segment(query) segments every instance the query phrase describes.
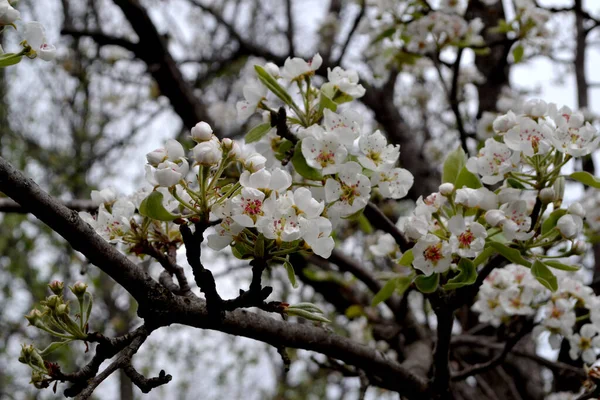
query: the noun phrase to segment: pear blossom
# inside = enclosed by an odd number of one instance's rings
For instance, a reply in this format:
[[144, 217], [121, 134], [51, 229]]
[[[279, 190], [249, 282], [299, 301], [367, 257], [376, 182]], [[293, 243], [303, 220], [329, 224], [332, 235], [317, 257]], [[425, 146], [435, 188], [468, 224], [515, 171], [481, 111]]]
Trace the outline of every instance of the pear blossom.
[[494, 127], [494, 123], [497, 118], [496, 117], [497, 114], [485, 111], [477, 123], [476, 137], [480, 140], [485, 140], [494, 136], [495, 131]]
[[359, 162], [366, 168], [375, 171], [387, 170], [391, 169], [398, 159], [400, 151], [399, 145], [388, 145], [385, 136], [378, 130], [369, 135], [364, 135], [359, 138], [359, 148], [362, 154], [358, 156]]
[[160, 148], [153, 151], [149, 153], [147, 153], [146, 157], [149, 164], [156, 167], [161, 163], [168, 160], [168, 161], [175, 162], [185, 157], [185, 152], [182, 145], [177, 141], [173, 139], [170, 139], [166, 141], [164, 148]]
[[429, 231], [433, 224], [429, 216], [421, 215], [414, 215], [406, 217], [401, 217], [398, 222], [398, 227], [403, 234], [412, 240], [417, 240], [426, 235]]
[[326, 108], [324, 111], [324, 118], [323, 125], [328, 133], [330, 133], [336, 138], [338, 142], [342, 144], [348, 148], [352, 148], [354, 141], [360, 136], [360, 127], [362, 123], [362, 119], [359, 114], [349, 109], [339, 114], [336, 113]]
[[475, 208], [485, 210], [492, 210], [497, 208], [498, 204], [498, 197], [495, 193], [484, 187], [476, 189], [469, 188], [465, 188], [457, 189], [454, 200], [456, 204], [462, 205], [471, 208]]
[[501, 207], [501, 211], [503, 211], [506, 218], [502, 223], [503, 232], [506, 238], [511, 241], [515, 239], [520, 240], [526, 240], [532, 237], [535, 233], [534, 231], [528, 232], [531, 227], [531, 219], [529, 215], [527, 204], [525, 200], [518, 200], [505, 204]]
[[302, 140], [301, 149], [303, 155], [308, 165], [316, 169], [322, 170], [323, 175], [334, 174], [338, 171], [340, 165], [346, 160], [348, 153], [347, 148], [338, 141], [336, 136], [330, 133], [327, 133], [319, 127], [317, 127], [311, 131], [314, 136], [308, 137]]
[[257, 230], [261, 233], [268, 239], [275, 239], [278, 241], [290, 242], [301, 238], [303, 233], [295, 211], [292, 207], [284, 208], [276, 206], [269, 208], [265, 208], [265, 214], [259, 220], [257, 224]]
[[111, 203], [117, 200], [116, 194], [112, 188], [107, 188], [99, 191], [95, 190], [91, 190], [91, 198], [93, 203], [99, 206], [101, 204]]
[[238, 121], [243, 122], [255, 113], [260, 103], [266, 98], [267, 92], [267, 88], [258, 81], [252, 81], [243, 86], [243, 93], [245, 100], [237, 102], [236, 107], [238, 114]]
[[500, 293], [499, 299], [504, 311], [511, 315], [534, 315], [534, 310], [531, 306], [534, 299], [534, 293], [532, 287], [526, 286], [520, 288], [516, 286], [511, 286]]
[[31, 48], [31, 56], [32, 58], [37, 55], [41, 59], [45, 61], [52, 61], [56, 56], [56, 47], [48, 43], [45, 34], [45, 29], [42, 24], [36, 21], [31, 21], [26, 24], [24, 30], [24, 39]]
[[279, 67], [275, 64], [271, 62], [269, 62], [265, 64], [264, 69], [272, 76], [277, 79], [278, 78], [280, 77], [280, 72]]
[[234, 241], [236, 236], [245, 228], [237, 223], [233, 220], [233, 202], [225, 202], [225, 203], [214, 206], [211, 210], [213, 214], [222, 220], [220, 224], [215, 227], [215, 233], [207, 236], [207, 244], [211, 249], [219, 251], [228, 246]]
[[280, 193], [284, 192], [292, 185], [292, 177], [288, 172], [279, 168], [275, 168], [269, 172], [267, 169], [262, 169], [256, 172], [252, 173], [248, 171], [244, 171], [240, 177], [240, 184], [245, 188], [251, 188], [261, 190], [267, 192], [274, 191]]
[[265, 204], [266, 202], [269, 207], [274, 207], [275, 200], [274, 196], [274, 192], [271, 197], [265, 201], [265, 193], [259, 190], [252, 188], [242, 188], [241, 193], [230, 200], [232, 204], [232, 219], [237, 223], [244, 227], [254, 227], [259, 217], [264, 216]]
[[448, 229], [452, 235], [449, 240], [452, 252], [464, 257], [474, 258], [480, 254], [484, 247], [487, 235], [487, 231], [481, 224], [472, 221], [468, 222], [465, 218], [459, 215], [455, 215], [448, 220]]
[[335, 202], [331, 207], [331, 211], [338, 212], [342, 216], [348, 216], [364, 208], [368, 202], [371, 189], [371, 185], [369, 179], [361, 173], [362, 169], [359, 164], [352, 162], [347, 162], [343, 167], [336, 180], [331, 178], [326, 181], [325, 186], [326, 201], [329, 203]]
[[421, 196], [417, 199], [416, 206], [414, 211], [415, 215], [425, 215], [429, 218], [431, 218], [431, 215], [438, 212], [442, 206], [447, 203], [447, 198], [439, 193], [440, 192], [431, 193], [431, 194], [424, 198]]
[[177, 164], [170, 161], [166, 161], [158, 165], [158, 166], [153, 172], [153, 177], [146, 176], [151, 184], [163, 187], [171, 187], [175, 185], [188, 174], [189, 168], [187, 161], [183, 161], [181, 164]]
[[79, 212], [80, 217], [86, 222], [104, 239], [112, 243], [118, 242], [130, 229], [130, 221], [134, 214], [136, 206], [131, 201], [125, 198], [120, 198], [111, 206], [111, 212], [108, 212], [103, 204], [101, 204], [96, 217], [86, 212]]
[[561, 152], [572, 156], [579, 157], [587, 155], [594, 151], [598, 146], [600, 139], [597, 129], [588, 122], [580, 127], [558, 127], [550, 136], [551, 142], [556, 149]]
[[329, 219], [322, 217], [318, 217], [310, 222], [305, 228], [305, 232], [303, 238], [305, 241], [311, 248], [314, 253], [324, 258], [329, 258], [333, 250], [335, 243], [331, 235], [332, 229], [332, 225]]
[[559, 231], [564, 238], [569, 239], [573, 239], [582, 232], [583, 228], [583, 222], [581, 217], [577, 215], [571, 214], [567, 214], [560, 217], [557, 222], [556, 226]]
[[281, 71], [281, 76], [285, 79], [291, 81], [302, 79], [306, 76], [312, 75], [322, 64], [323, 60], [321, 56], [317, 53], [310, 61], [306, 61], [300, 58], [295, 57], [293, 58], [287, 58]]
[[485, 145], [479, 152], [478, 156], [469, 158], [466, 165], [467, 168], [470, 172], [478, 174], [482, 177], [482, 182], [489, 185], [492, 185], [504, 179], [504, 175], [511, 171], [516, 169], [520, 157], [518, 152], [513, 153], [507, 145], [490, 138], [486, 140]]
[[438, 237], [432, 234], [428, 234], [418, 240], [413, 249], [414, 258], [413, 263], [414, 268], [418, 269], [428, 276], [434, 273], [442, 273], [447, 271], [450, 267], [452, 250], [448, 242], [442, 240]]
[[20, 19], [20, 12], [12, 7], [8, 0], [0, 0], [0, 26], [5, 25], [9, 25], [14, 24], [16, 20]]
[[537, 122], [527, 117], [518, 117], [518, 124], [509, 130], [504, 136], [504, 142], [510, 149], [521, 152], [525, 155], [530, 157], [536, 154], [545, 154], [551, 149], [550, 142], [552, 131], [547, 123], [543, 122]]
[[358, 83], [359, 79], [357, 71], [352, 70], [344, 71], [341, 67], [337, 66], [332, 70], [328, 67], [328, 80], [338, 88], [342, 92], [354, 98], [358, 98], [362, 97], [365, 93], [365, 88]]
[[447, 182], [441, 184], [438, 189], [440, 194], [445, 195], [443, 196], [448, 196], [454, 193], [455, 188], [454, 184], [450, 183], [451, 182]]
[[515, 126], [517, 125], [517, 117], [511, 109], [507, 113], [496, 118], [493, 122], [493, 130], [497, 133], [502, 134], [507, 132]]
[[585, 363], [590, 364], [594, 363], [596, 360], [596, 355], [593, 344], [597, 347], [600, 345], [597, 338], [598, 328], [592, 324], [584, 324], [578, 333], [572, 335], [569, 339], [570, 348], [569, 352], [569, 356], [574, 360], [578, 359], [580, 356]]
[[401, 168], [395, 168], [387, 171], [375, 171], [371, 177], [371, 182], [372, 186], [377, 186], [381, 194], [386, 198], [399, 199], [405, 197], [412, 186], [414, 182], [414, 177], [408, 170]]
[[540, 99], [532, 99], [525, 102], [523, 106], [523, 112], [528, 115], [532, 117], [541, 117], [545, 115], [548, 110], [548, 104], [544, 101]]
[[262, 154], [256, 153], [252, 147], [248, 146], [242, 148], [238, 160], [241, 162], [245, 169], [251, 172], [255, 172], [265, 167], [267, 160]]
[[572, 335], [573, 326], [575, 326], [576, 320], [576, 315], [574, 309], [574, 303], [564, 298], [557, 298], [557, 299], [546, 304], [541, 307], [541, 311], [544, 316], [540, 326], [551, 332], [550, 341], [551, 346], [556, 349], [560, 348], [560, 336], [568, 337]]

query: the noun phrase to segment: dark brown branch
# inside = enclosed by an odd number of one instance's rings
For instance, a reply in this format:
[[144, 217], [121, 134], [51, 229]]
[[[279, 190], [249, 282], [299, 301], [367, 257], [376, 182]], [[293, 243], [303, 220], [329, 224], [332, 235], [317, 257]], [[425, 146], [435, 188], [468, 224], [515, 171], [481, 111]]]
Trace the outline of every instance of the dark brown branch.
[[286, 35], [288, 43], [289, 49], [289, 56], [293, 58], [295, 54], [294, 35], [294, 26], [293, 9], [292, 0], [286, 0], [286, 10], [287, 24]]
[[100, 31], [78, 30], [71, 27], [64, 27], [61, 31], [61, 35], [66, 35], [75, 38], [89, 37], [95, 41], [99, 46], [113, 45], [121, 47], [130, 51], [135, 54], [140, 50], [137, 44], [125, 38], [113, 36]]
[[[156, 259], [170, 276], [176, 275], [179, 285], [175, 290], [174, 293], [184, 295], [188, 295], [192, 294], [184, 269], [175, 262], [175, 257], [170, 257], [157, 249], [148, 242], [143, 249], [144, 253]], [[171, 287], [170, 291], [173, 291], [174, 287]]]
[[[83, 211], [92, 213], [97, 212], [99, 205], [90, 200], [86, 200], [76, 199], [62, 202], [63, 205], [68, 208], [75, 211]], [[17, 213], [21, 214], [30, 212], [30, 210], [23, 207], [18, 203], [11, 199], [7, 198], [0, 198], [0, 212], [9, 213]]]
[[377, 206], [370, 202], [369, 202], [364, 211], [365, 215], [376, 229], [380, 229], [389, 234], [394, 238], [402, 251], [406, 251], [411, 247], [407, 240], [397, 227]]
[[333, 64], [336, 65], [340, 65], [343, 58], [356, 30], [365, 14], [366, 8], [366, 0], [360, 0], [360, 10], [353, 22], [352, 26], [341, 49], [340, 54], [337, 59]]

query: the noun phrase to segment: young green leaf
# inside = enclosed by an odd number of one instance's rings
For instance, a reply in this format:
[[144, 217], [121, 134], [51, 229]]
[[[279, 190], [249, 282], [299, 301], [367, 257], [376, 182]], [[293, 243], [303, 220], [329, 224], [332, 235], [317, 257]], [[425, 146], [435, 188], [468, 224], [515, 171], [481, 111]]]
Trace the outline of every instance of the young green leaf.
[[271, 127], [270, 123], [266, 122], [267, 123], [262, 123], [254, 127], [246, 134], [245, 139], [245, 143], [251, 143], [256, 142], [258, 141], [268, 133], [271, 128]]
[[283, 265], [286, 270], [288, 278], [293, 288], [297, 288], [298, 286], [296, 278], [294, 269], [291, 263], [287, 260], [286, 260]]
[[385, 301], [391, 297], [395, 290], [397, 285], [398, 278], [392, 278], [386, 282], [386, 283], [373, 298], [371, 305], [374, 306], [378, 305], [380, 303]]
[[558, 289], [558, 285], [556, 276], [552, 272], [545, 264], [538, 260], [536, 260], [533, 264], [531, 268], [531, 272], [536, 279], [544, 286], [550, 290], [554, 292]]
[[431, 276], [419, 275], [415, 278], [415, 284], [418, 290], [424, 293], [434, 293], [437, 288], [439, 284], [440, 277], [438, 273], [433, 273]]
[[550, 260], [545, 260], [544, 263], [550, 267], [561, 270], [568, 271], [578, 271], [581, 267], [577, 265], [570, 265], [562, 263], [558, 261]]
[[399, 265], [406, 266], [411, 266], [414, 259], [414, 257], [412, 249], [410, 249], [405, 252], [404, 253], [398, 262]]
[[482, 184], [479, 178], [468, 170], [465, 166], [460, 171], [458, 175], [454, 184], [457, 189], [460, 189], [466, 186], [467, 188], [477, 189], [482, 187]]
[[329, 109], [334, 112], [336, 112], [337, 108], [337, 104], [323, 92], [322, 91], [320, 95], [319, 112], [322, 112], [325, 108]]
[[524, 47], [520, 44], [516, 46], [515, 47], [512, 52], [513, 56], [514, 63], [516, 64], [520, 62], [521, 62], [522, 59], [524, 54]]
[[177, 214], [173, 214], [167, 210], [165, 208], [163, 204], [163, 194], [158, 191], [153, 191], [149, 196], [144, 199], [140, 205], [139, 209], [139, 213], [144, 216], [157, 220], [162, 221], [172, 221], [182, 216]]
[[290, 307], [286, 308], [286, 313], [289, 315], [302, 317], [306, 319], [316, 321], [318, 322], [331, 323], [331, 321], [324, 317], [324, 316], [307, 311], [302, 309], [298, 309]]
[[546, 233], [555, 228], [557, 223], [559, 219], [567, 213], [567, 209], [557, 209], [552, 212], [544, 222], [543, 222], [541, 231], [542, 235], [546, 234]]
[[449, 153], [443, 165], [442, 178], [443, 183], [449, 182], [455, 184], [460, 173], [463, 168], [466, 164], [467, 157], [460, 145], [457, 149]]
[[14, 65], [20, 62], [22, 58], [22, 56], [20, 56], [15, 53], [6, 53], [1, 55], [0, 56], [0, 68]]
[[570, 176], [571, 178], [576, 180], [588, 186], [600, 189], [600, 180], [589, 173], [584, 171], [576, 171], [578, 172], [573, 172]]
[[414, 280], [415, 276], [416, 275], [412, 274], [409, 276], [405, 276], [399, 277], [396, 286], [396, 294], [401, 295], [403, 295], [410, 286]]
[[258, 65], [255, 65], [255, 70], [257, 73], [259, 79], [265, 86], [285, 103], [290, 106], [294, 104], [291, 96], [287, 92], [277, 81], [277, 80], [262, 67]]
[[531, 267], [531, 262], [527, 261], [521, 254], [518, 250], [509, 247], [501, 243], [497, 242], [491, 242], [488, 244], [509, 261], [513, 263], [522, 265], [527, 267]]
[[474, 263], [470, 260], [465, 258], [461, 258], [458, 265], [459, 274], [448, 281], [444, 286], [444, 290], [451, 290], [459, 288], [463, 286], [469, 285], [473, 284], [476, 280], [477, 276], [477, 271]]

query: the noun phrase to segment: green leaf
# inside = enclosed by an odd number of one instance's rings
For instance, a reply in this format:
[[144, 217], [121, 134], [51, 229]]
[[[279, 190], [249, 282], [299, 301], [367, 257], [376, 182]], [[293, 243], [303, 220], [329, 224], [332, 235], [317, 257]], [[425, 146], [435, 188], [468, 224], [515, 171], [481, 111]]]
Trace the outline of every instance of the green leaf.
[[460, 145], [457, 149], [449, 153], [443, 165], [442, 178], [443, 183], [449, 182], [454, 184], [456, 182], [460, 172], [466, 164], [467, 157]]
[[297, 288], [298, 286], [296, 278], [294, 269], [291, 263], [287, 260], [286, 260], [283, 265], [286, 270], [288, 278], [293, 288]]
[[308, 302], [302, 302], [289, 306], [289, 308], [296, 309], [301, 309], [307, 311], [323, 314], [323, 311], [318, 307], [312, 303]]
[[291, 96], [287, 92], [277, 81], [277, 80], [262, 67], [256, 64], [254, 67], [259, 79], [265, 86], [285, 103], [290, 106], [294, 104]]
[[251, 143], [259, 141], [259, 140], [267, 134], [272, 127], [271, 127], [270, 123], [262, 123], [252, 128], [245, 136], [245, 143]]
[[451, 290], [459, 288], [463, 286], [469, 285], [473, 284], [476, 280], [477, 276], [477, 271], [474, 262], [470, 260], [462, 257], [458, 264], [459, 274], [448, 281], [444, 286], [444, 290]]
[[54, 342], [49, 345], [44, 349], [38, 352], [41, 357], [46, 357], [51, 353], [62, 347], [70, 342], [72, 340], [65, 340], [67, 341], [58, 342]]
[[531, 267], [531, 271], [533, 275], [541, 284], [547, 288], [552, 291], [556, 291], [558, 289], [557, 278], [552, 272], [545, 264], [538, 260], [536, 260]]
[[352, 319], [360, 317], [366, 315], [362, 307], [363, 306], [357, 305], [356, 304], [349, 307], [345, 310], [345, 315], [348, 319]]
[[360, 229], [366, 234], [370, 234], [374, 231], [372, 226], [368, 219], [364, 214], [365, 213], [360, 213], [357, 218], [357, 222]]
[[433, 273], [431, 276], [419, 275], [415, 278], [415, 284], [418, 290], [424, 293], [434, 293], [437, 288], [439, 284], [440, 277], [438, 273]]
[[308, 165], [302, 153], [301, 146], [302, 140], [299, 140], [295, 147], [294, 152], [292, 159], [292, 163], [296, 171], [302, 176], [307, 179], [314, 180], [321, 180], [322, 178], [320, 171]]
[[254, 250], [254, 254], [257, 258], [262, 259], [264, 256], [265, 242], [265, 238], [263, 234], [259, 233], [257, 238], [255, 242]]
[[524, 185], [520, 182], [513, 178], [508, 178], [506, 181], [508, 185], [509, 186], [513, 188], [522, 189], [526, 189]]
[[483, 251], [473, 260], [473, 262], [475, 266], [476, 267], [484, 262], [494, 253], [494, 249], [491, 247], [485, 247]]
[[549, 266], [553, 268], [565, 271], [578, 271], [581, 267], [577, 265], [569, 265], [562, 263], [558, 261], [550, 260], [545, 260], [544, 263]]
[[0, 68], [11, 66], [17, 64], [21, 61], [22, 57], [23, 56], [20, 56], [15, 53], [6, 53], [0, 56]]
[[400, 265], [407, 266], [411, 266], [414, 259], [414, 257], [412, 249], [410, 249], [405, 252], [397, 263]]
[[234, 246], [231, 247], [232, 253], [236, 258], [244, 260], [252, 259], [254, 256], [254, 252], [252, 248], [251, 250], [248, 246], [241, 242], [236, 242]]
[[302, 309], [298, 309], [290, 307], [286, 308], [286, 313], [289, 315], [302, 317], [306, 319], [321, 322], [327, 323], [331, 323], [331, 321], [324, 317], [324, 316], [307, 311]]
[[527, 267], [531, 267], [531, 262], [527, 261], [521, 254], [518, 250], [509, 247], [501, 243], [497, 242], [491, 242], [488, 244], [509, 261], [513, 263], [522, 265]]
[[460, 171], [458, 175], [454, 184], [456, 189], [460, 189], [466, 186], [467, 188], [477, 189], [482, 187], [482, 184], [479, 178], [468, 170], [465, 165]]
[[324, 93], [321, 90], [319, 108], [319, 112], [321, 112], [326, 108], [334, 112], [336, 112], [337, 108], [337, 104], [329, 97]]
[[155, 220], [164, 221], [172, 221], [176, 219], [181, 217], [181, 215], [173, 214], [164, 208], [163, 201], [163, 194], [158, 191], [153, 191], [149, 196], [144, 199], [140, 205], [139, 209], [139, 213], [142, 215]]
[[386, 283], [373, 298], [372, 301], [371, 306], [376, 306], [380, 303], [385, 301], [390, 298], [396, 289], [397, 283], [398, 278], [392, 278], [386, 282]]
[[522, 59], [524, 54], [524, 49], [522, 45], [520, 44], [516, 46], [515, 47], [512, 52], [513, 56], [513, 59], [515, 64], [521, 62]]
[[600, 189], [600, 180], [599, 180], [595, 177], [589, 173], [584, 171], [576, 171], [578, 172], [573, 172], [570, 176], [571, 178], [576, 180], [588, 186]]
[[567, 213], [567, 209], [557, 209], [552, 212], [544, 222], [543, 222], [541, 231], [542, 235], [546, 234], [546, 233], [555, 228], [557, 223], [559, 219]]
[[412, 274], [409, 276], [405, 276], [399, 277], [397, 282], [396, 289], [396, 293], [399, 295], [403, 295], [404, 293], [410, 286], [414, 280], [415, 276], [416, 275]]

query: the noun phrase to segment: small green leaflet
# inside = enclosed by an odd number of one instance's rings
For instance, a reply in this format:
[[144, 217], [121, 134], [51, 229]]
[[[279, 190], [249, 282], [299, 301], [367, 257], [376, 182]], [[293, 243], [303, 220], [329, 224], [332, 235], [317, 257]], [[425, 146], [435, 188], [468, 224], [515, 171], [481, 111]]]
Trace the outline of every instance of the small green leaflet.
[[270, 74], [262, 67], [256, 64], [254, 67], [259, 79], [265, 86], [285, 103], [290, 106], [294, 104], [292, 98], [282, 86], [278, 83], [274, 77]]
[[543, 222], [541, 231], [542, 235], [546, 234], [546, 233], [555, 228], [559, 218], [563, 216], [567, 213], [567, 210], [563, 209], [557, 209], [552, 212], [544, 222]]
[[589, 173], [584, 171], [576, 171], [578, 172], [573, 172], [570, 176], [571, 178], [580, 182], [588, 186], [600, 189], [600, 180]]
[[163, 201], [163, 194], [158, 191], [153, 191], [149, 196], [144, 199], [140, 205], [139, 209], [139, 213], [144, 216], [157, 220], [162, 221], [172, 221], [182, 216], [180, 215], [173, 214], [164, 208]]
[[437, 288], [439, 284], [440, 277], [438, 273], [433, 273], [431, 276], [419, 275], [415, 278], [415, 284], [418, 290], [424, 293], [434, 293]]
[[449, 153], [443, 165], [442, 178], [443, 183], [449, 182], [455, 184], [460, 173], [463, 168], [466, 164], [467, 157], [460, 145], [457, 149]]
[[558, 261], [549, 260], [545, 260], [544, 263], [545, 264], [550, 267], [561, 270], [568, 271], [578, 271], [581, 267], [577, 265], [570, 265], [562, 263]]
[[518, 250], [509, 247], [501, 243], [492, 241], [488, 244], [493, 248], [510, 262], [522, 265], [527, 267], [531, 267], [531, 263], [524, 258]]
[[334, 112], [336, 112], [337, 108], [337, 104], [323, 92], [321, 92], [320, 97], [319, 111], [322, 112], [325, 108], [329, 109]]
[[515, 64], [520, 63], [524, 55], [524, 47], [520, 44], [513, 49], [512, 53], [514, 61]]
[[451, 290], [459, 288], [468, 285], [472, 284], [476, 281], [477, 277], [477, 271], [474, 263], [470, 260], [462, 257], [458, 264], [458, 268], [460, 272], [459, 274], [448, 281], [444, 286], [444, 290]]
[[558, 289], [557, 278], [552, 272], [545, 264], [538, 260], [536, 260], [533, 264], [531, 268], [531, 272], [536, 279], [544, 286], [550, 290], [554, 292]]
[[271, 127], [270, 123], [263, 123], [258, 125], [253, 128], [246, 134], [245, 139], [245, 143], [253, 143], [258, 141], [268, 133], [271, 128]]
[[456, 189], [460, 189], [466, 186], [468, 188], [477, 189], [482, 187], [482, 184], [479, 178], [474, 174], [469, 171], [465, 165], [460, 171], [454, 183]]
[[411, 266], [414, 259], [414, 257], [412, 249], [410, 249], [405, 252], [397, 263], [400, 265], [407, 266]]
[[382, 302], [383, 302], [390, 298], [394, 292], [396, 288], [398, 278], [394, 278], [387, 281], [386, 283], [377, 294], [373, 297], [371, 305], [375, 306]]
[[294, 269], [291, 263], [287, 260], [286, 260], [283, 265], [286, 270], [288, 278], [293, 288], [297, 288], [298, 286], [296, 278]]
[[22, 57], [22, 56], [18, 55], [15, 53], [7, 53], [0, 55], [0, 67], [5, 67], [17, 64], [21, 61]]

